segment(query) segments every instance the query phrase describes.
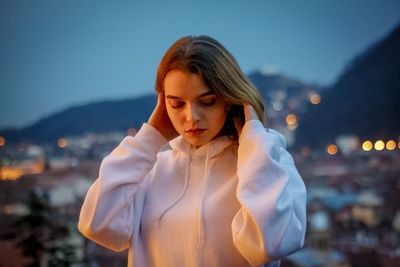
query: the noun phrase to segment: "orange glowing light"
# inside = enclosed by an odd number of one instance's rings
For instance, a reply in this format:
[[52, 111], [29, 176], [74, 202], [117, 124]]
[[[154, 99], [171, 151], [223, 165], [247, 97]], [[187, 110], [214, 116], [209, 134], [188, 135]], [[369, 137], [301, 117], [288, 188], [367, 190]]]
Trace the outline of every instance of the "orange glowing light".
[[1, 136], [0, 137], [0, 146], [4, 146], [5, 144], [5, 138]]
[[384, 149], [385, 148], [385, 144], [384, 141], [380, 140], [377, 140], [374, 144], [374, 146], [375, 150], [380, 151]]
[[312, 93], [311, 95], [310, 93], [309, 100], [310, 102], [315, 105], [320, 104], [321, 100], [321, 99], [320, 95], [316, 93]]
[[64, 138], [60, 138], [59, 140], [58, 138], [57, 145], [61, 148], [65, 148], [67, 145], [67, 140]]
[[365, 151], [371, 151], [373, 147], [373, 143], [369, 140], [365, 141], [364, 141], [362, 145], [362, 149]]
[[0, 180], [15, 180], [21, 177], [23, 174], [22, 170], [18, 168], [6, 166], [5, 166], [1, 168], [0, 169]]
[[392, 150], [396, 149], [396, 142], [394, 140], [390, 140], [386, 142], [386, 149], [388, 150]]
[[326, 148], [326, 152], [331, 155], [333, 155], [337, 154], [338, 150], [337, 146], [334, 144], [329, 144]]
[[288, 125], [293, 125], [297, 124], [297, 116], [294, 114], [288, 114], [286, 117], [286, 121]]

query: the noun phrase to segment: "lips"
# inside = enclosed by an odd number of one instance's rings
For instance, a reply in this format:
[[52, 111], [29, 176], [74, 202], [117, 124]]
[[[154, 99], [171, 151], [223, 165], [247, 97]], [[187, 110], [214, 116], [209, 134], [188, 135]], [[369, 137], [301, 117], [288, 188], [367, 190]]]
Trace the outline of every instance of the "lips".
[[206, 129], [196, 128], [190, 128], [192, 129], [185, 130], [185, 134], [191, 136], [196, 136], [201, 135], [205, 130], [206, 132]]

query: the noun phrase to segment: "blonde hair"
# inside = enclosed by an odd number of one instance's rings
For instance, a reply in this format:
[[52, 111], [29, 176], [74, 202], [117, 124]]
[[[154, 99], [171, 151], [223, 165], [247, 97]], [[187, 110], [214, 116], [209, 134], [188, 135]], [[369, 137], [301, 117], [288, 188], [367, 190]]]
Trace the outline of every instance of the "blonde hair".
[[253, 106], [258, 115], [259, 119], [266, 125], [267, 121], [264, 113], [265, 109], [262, 97], [256, 88], [247, 78], [243, 73], [235, 59], [227, 49], [216, 40], [208, 36], [187, 36], [179, 39], [169, 48], [163, 57], [159, 65], [155, 85], [157, 93], [164, 92], [164, 80], [168, 72], [172, 70], [176, 70], [200, 75], [209, 88], [218, 96], [222, 98], [226, 103], [232, 106], [231, 110], [227, 115], [225, 126], [226, 134], [233, 136], [237, 139], [237, 133], [234, 124], [234, 117], [240, 116], [233, 110], [239, 110], [245, 102]]

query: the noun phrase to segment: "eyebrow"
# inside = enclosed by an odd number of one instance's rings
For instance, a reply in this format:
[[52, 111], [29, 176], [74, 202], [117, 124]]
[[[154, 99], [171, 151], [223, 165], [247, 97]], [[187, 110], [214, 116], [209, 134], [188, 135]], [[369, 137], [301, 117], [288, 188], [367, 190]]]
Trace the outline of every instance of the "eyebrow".
[[[212, 95], [216, 95], [215, 93], [211, 91], [207, 91], [207, 92], [201, 94], [196, 97], [196, 99], [197, 99], [207, 96]], [[170, 95], [166, 95], [166, 98], [169, 99], [175, 99], [180, 100], [183, 98], [177, 97], [179, 96]]]

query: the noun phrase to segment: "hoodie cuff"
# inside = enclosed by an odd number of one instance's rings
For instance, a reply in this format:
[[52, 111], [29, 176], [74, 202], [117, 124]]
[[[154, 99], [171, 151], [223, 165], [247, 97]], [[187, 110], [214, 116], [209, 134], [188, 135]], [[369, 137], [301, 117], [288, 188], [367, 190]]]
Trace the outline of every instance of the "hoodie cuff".
[[242, 143], [243, 139], [248, 138], [249, 135], [256, 132], [264, 132], [266, 131], [263, 124], [260, 120], [253, 119], [246, 122], [243, 127], [242, 130], [241, 134], [239, 138], [239, 144]]
[[129, 138], [133, 138], [137, 142], [141, 144], [145, 144], [149, 148], [154, 151], [152, 152], [158, 153], [161, 148], [168, 143], [167, 139], [156, 129], [150, 125], [144, 122], [142, 126], [139, 130], [134, 137], [126, 137]]

